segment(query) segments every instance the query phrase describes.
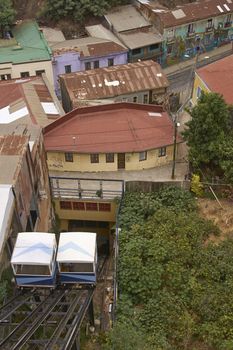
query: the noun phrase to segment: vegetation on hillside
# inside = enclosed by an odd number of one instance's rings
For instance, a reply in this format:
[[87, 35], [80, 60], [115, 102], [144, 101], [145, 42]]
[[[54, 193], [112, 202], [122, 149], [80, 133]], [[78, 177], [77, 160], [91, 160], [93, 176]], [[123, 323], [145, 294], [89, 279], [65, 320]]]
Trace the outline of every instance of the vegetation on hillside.
[[222, 96], [216, 93], [203, 93], [199, 99], [197, 104], [190, 112], [192, 118], [187, 124], [187, 129], [182, 133], [189, 147], [189, 158], [192, 165], [197, 170], [201, 169], [212, 175], [210, 176], [217, 175], [223, 176], [228, 182], [233, 182], [233, 172], [232, 168], [233, 154], [233, 140], [232, 123], [233, 119], [232, 106], [228, 106], [225, 102]]
[[0, 0], [0, 37], [4, 38], [6, 31], [9, 30], [14, 20], [15, 15], [15, 11], [13, 7], [12, 2], [11, 0]]
[[119, 5], [125, 4], [129, 1], [125, 0], [75, 0], [77, 1], [71, 0], [56, 0], [58, 1], [51, 0], [47, 0], [44, 9], [43, 14], [48, 17], [52, 19], [59, 20], [63, 18], [68, 18], [77, 21], [81, 22], [85, 20], [85, 18], [91, 15], [94, 16], [101, 16], [108, 10], [114, 6]]
[[196, 205], [195, 198], [189, 193], [177, 188], [166, 188], [157, 193], [126, 193], [121, 214], [120, 254], [119, 259], [119, 284], [120, 298], [117, 311], [117, 321], [105, 345], [106, 349], [163, 350], [197, 350], [201, 349], [222, 350], [229, 350], [233, 348], [233, 333], [232, 329], [233, 307], [231, 292], [233, 285], [233, 240], [227, 239], [215, 245], [208, 240], [210, 236], [219, 234], [218, 228], [208, 221], [200, 217]]

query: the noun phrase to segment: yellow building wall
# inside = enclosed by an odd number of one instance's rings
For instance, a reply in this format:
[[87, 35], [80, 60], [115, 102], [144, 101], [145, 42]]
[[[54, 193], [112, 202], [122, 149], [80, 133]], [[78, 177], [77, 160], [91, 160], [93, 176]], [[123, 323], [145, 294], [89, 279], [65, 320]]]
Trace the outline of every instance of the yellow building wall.
[[[87, 203], [85, 202], [100, 203], [111, 203], [111, 212], [103, 211], [82, 210], [66, 209], [61, 209], [60, 206], [60, 200], [56, 199], [54, 201], [55, 207], [55, 211], [58, 216], [60, 220], [77, 220], [98, 221], [115, 222], [116, 213], [117, 205], [116, 203], [112, 201], [96, 200], [97, 199], [89, 200], [80, 200], [77, 202], [82, 202]], [[74, 200], [61, 198], [61, 201], [75, 202]]]
[[14, 79], [19, 78], [21, 77], [20, 73], [23, 72], [29, 72], [30, 77], [31, 76], [35, 76], [37, 70], [45, 70], [45, 73], [52, 87], [53, 85], [54, 87], [54, 83], [52, 65], [51, 61], [39, 61], [37, 62], [27, 62], [20, 64], [14, 64], [8, 63], [0, 64], [0, 69], [7, 69], [7, 72], [11, 74], [11, 78]]
[[[91, 172], [114, 171], [118, 171], [118, 161], [117, 154], [114, 155], [114, 163], [106, 163], [106, 158], [105, 154], [99, 154], [99, 163], [90, 163], [90, 154], [77, 154], [73, 153], [73, 162], [65, 162], [65, 154], [61, 152], [47, 152], [47, 157], [48, 167], [50, 171], [70, 171]], [[139, 161], [139, 153], [125, 153], [125, 170], [138, 170], [147, 169], [162, 165], [168, 163], [172, 160], [173, 154], [173, 145], [166, 147], [166, 156], [160, 157], [158, 156], [159, 152], [159, 149], [156, 149], [147, 151], [147, 159], [143, 161]]]
[[209, 89], [208, 87], [203, 80], [199, 77], [197, 73], [195, 73], [194, 86], [193, 86], [192, 103], [194, 105], [196, 105], [198, 100], [197, 94], [198, 92], [198, 86], [203, 92], [207, 93], [211, 91]]

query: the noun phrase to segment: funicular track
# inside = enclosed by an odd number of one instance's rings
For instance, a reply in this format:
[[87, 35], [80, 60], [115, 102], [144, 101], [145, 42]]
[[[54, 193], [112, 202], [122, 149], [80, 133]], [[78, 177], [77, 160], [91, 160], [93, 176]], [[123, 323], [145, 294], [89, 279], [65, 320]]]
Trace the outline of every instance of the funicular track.
[[24, 292], [19, 293], [16, 297], [12, 299], [0, 309], [0, 349], [7, 350], [29, 349], [66, 350], [71, 349], [76, 340], [83, 320], [89, 308], [93, 307], [92, 300], [94, 292], [94, 287], [83, 286], [81, 289], [74, 287], [59, 287], [54, 290], [47, 290], [43, 289]]

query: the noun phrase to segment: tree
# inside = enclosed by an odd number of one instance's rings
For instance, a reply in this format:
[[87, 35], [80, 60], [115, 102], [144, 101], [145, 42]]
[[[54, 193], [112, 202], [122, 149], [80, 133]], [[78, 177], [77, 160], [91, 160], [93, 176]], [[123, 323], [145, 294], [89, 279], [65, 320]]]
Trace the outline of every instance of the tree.
[[183, 132], [183, 136], [189, 147], [189, 159], [195, 168], [206, 166], [213, 169], [214, 167], [219, 166], [220, 157], [219, 146], [224, 140], [230, 132], [230, 115], [228, 107], [223, 98], [223, 97], [215, 93], [209, 93], [207, 94], [203, 93], [199, 99], [197, 104], [190, 112], [192, 119], [187, 124], [187, 129]]
[[16, 13], [14, 9], [13, 10], [12, 1], [10, 0], [0, 0], [0, 29], [2, 38], [4, 38], [5, 32], [5, 31], [9, 29], [9, 28], [12, 24], [14, 20], [15, 14]]
[[56, 1], [52, 0], [47, 0], [46, 6], [44, 12], [48, 17], [58, 20], [64, 17], [68, 17], [68, 16], [77, 21], [83, 21], [87, 17], [91, 15], [96, 16], [101, 16], [109, 9], [113, 6], [123, 4], [129, 2], [125, 0], [65, 0], [60, 0]]
[[[208, 221], [200, 217], [198, 211], [195, 207], [195, 199], [186, 192], [179, 189], [168, 188], [156, 193], [126, 193], [121, 214], [120, 254], [119, 259], [119, 283], [120, 299], [117, 310], [117, 324], [114, 335], [110, 336], [113, 345], [120, 349], [125, 340], [128, 347], [143, 348], [140, 342], [140, 338], [135, 337], [135, 342], [131, 340], [138, 331], [144, 335], [145, 346], [150, 349], [159, 350], [192, 350], [201, 348], [216, 350], [231, 350], [233, 345], [233, 332], [232, 328], [233, 316], [232, 290], [233, 284], [233, 239], [227, 238], [217, 244], [213, 244], [208, 239], [211, 235], [220, 233], [218, 228]], [[128, 331], [130, 335], [130, 340], [126, 336]], [[148, 206], [148, 203], [156, 205], [153, 210], [153, 205]], [[194, 206], [190, 205], [192, 199]], [[139, 220], [134, 219], [139, 216]]]

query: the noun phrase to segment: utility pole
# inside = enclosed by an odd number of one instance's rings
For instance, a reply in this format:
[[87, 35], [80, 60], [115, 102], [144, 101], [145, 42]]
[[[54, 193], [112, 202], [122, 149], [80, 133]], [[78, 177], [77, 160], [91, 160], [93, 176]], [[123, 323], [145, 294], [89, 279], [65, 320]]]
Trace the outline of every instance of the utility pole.
[[173, 156], [172, 173], [171, 178], [174, 179], [175, 179], [175, 173], [176, 157], [177, 135], [177, 129], [179, 125], [180, 127], [180, 123], [177, 122], [177, 114], [178, 116], [177, 112], [174, 116], [174, 128], [173, 145]]

